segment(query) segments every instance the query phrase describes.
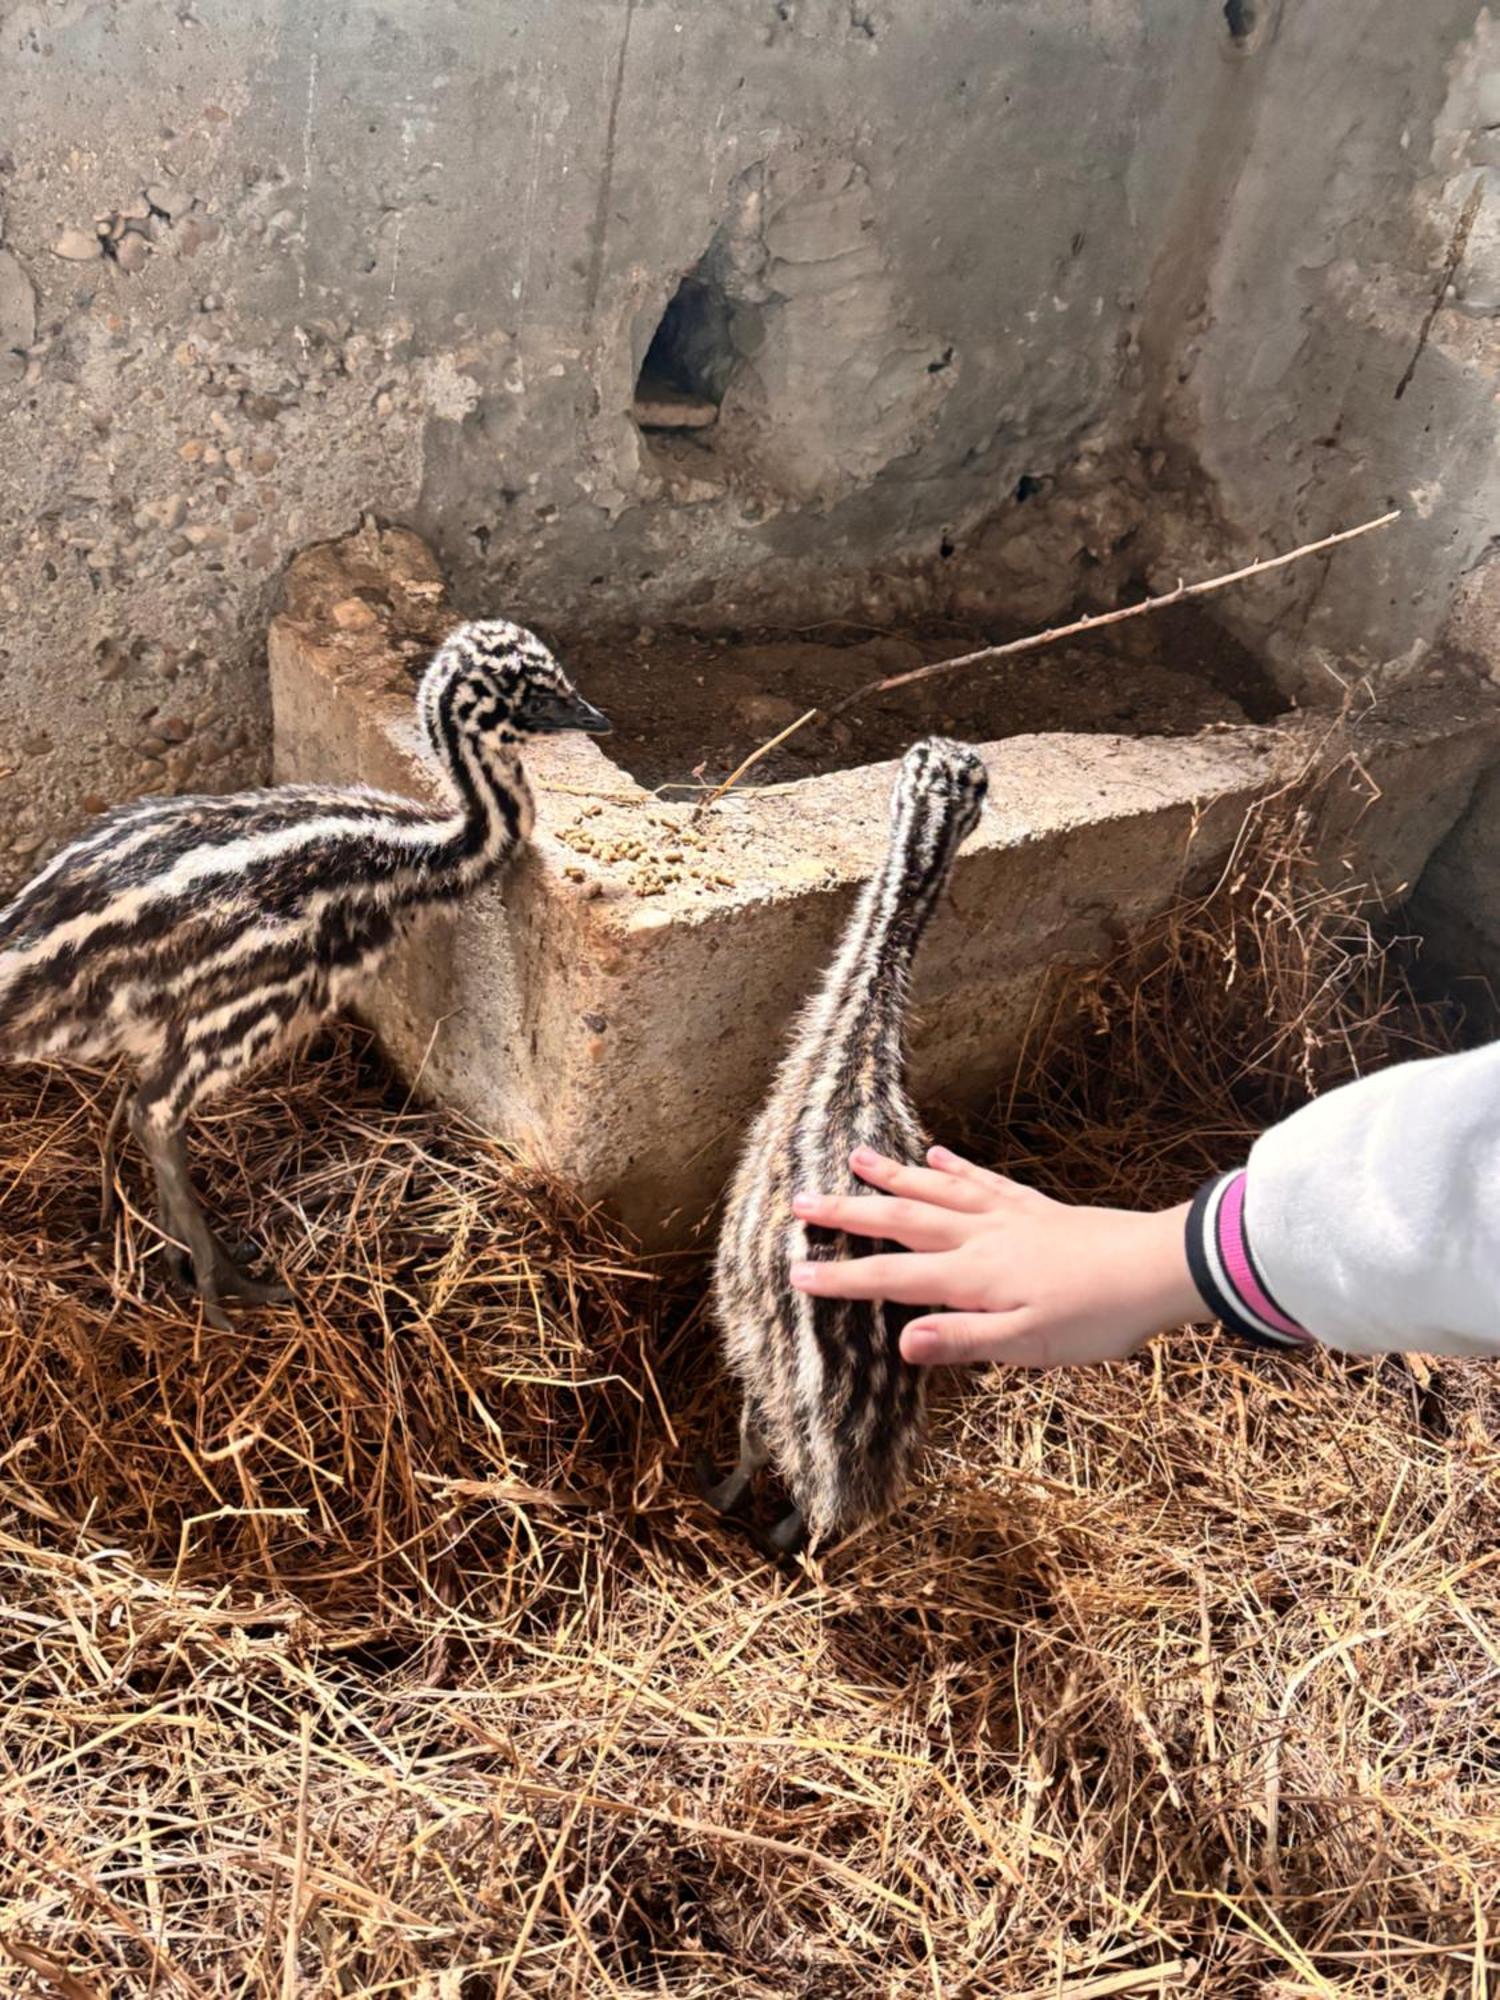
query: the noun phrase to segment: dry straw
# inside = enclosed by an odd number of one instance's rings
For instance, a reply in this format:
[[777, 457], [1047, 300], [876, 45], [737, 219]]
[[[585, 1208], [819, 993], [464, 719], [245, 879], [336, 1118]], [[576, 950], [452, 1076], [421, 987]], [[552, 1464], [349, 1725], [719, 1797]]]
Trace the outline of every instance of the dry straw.
[[[1493, 1993], [1500, 1824], [1500, 1370], [1258, 1354], [1209, 1334], [1172, 1336], [1120, 1367], [1039, 1379], [974, 1377], [943, 1399], [927, 1481], [899, 1517], [787, 1581], [704, 1517], [683, 1476], [691, 1442], [726, 1413], [692, 1272], [642, 1265], [605, 1224], [471, 1130], [394, 1097], [359, 1040], [350, 1033], [209, 1121], [203, 1153], [216, 1212], [245, 1217], [297, 1279], [302, 1305], [220, 1337], [165, 1300], [149, 1229], [128, 1214], [113, 1245], [87, 1242], [106, 1087], [38, 1069], [5, 1076], [0, 1145], [0, 1951], [0, 1990], [87, 2000], [143, 1995], [406, 1995], [998, 1996], [1026, 2000], [1193, 1993], [1228, 2000]], [[1073, 1198], [1175, 1199], [1308, 1090], [1439, 1039], [1350, 890], [1317, 881], [1300, 808], [1285, 800], [1258, 815], [1218, 889], [1177, 909], [1103, 974], [1054, 995], [990, 1156]]]

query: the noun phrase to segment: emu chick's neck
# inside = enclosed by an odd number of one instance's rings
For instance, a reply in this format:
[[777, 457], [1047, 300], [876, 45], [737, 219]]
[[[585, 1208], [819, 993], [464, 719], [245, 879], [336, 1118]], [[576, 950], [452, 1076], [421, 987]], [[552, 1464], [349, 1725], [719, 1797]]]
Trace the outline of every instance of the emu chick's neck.
[[516, 743], [490, 744], [450, 726], [438, 739], [442, 764], [456, 797], [456, 814], [444, 827], [444, 839], [435, 872], [452, 877], [456, 887], [466, 886], [488, 875], [515, 846], [529, 837], [535, 820], [534, 801]]
[[861, 893], [815, 1008], [814, 1038], [825, 1047], [857, 1051], [889, 1068], [893, 1080], [899, 1076], [911, 967], [949, 872], [951, 852], [923, 866], [914, 817], [908, 815], [894, 828], [884, 863]]

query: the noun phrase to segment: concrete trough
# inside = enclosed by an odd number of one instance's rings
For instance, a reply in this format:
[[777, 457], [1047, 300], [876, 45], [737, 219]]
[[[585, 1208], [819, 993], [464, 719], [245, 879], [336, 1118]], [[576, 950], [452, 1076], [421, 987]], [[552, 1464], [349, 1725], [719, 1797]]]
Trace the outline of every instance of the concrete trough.
[[[827, 960], [857, 890], [882, 853], [894, 764], [878, 764], [724, 799], [695, 827], [688, 806], [662, 803], [609, 760], [609, 739], [543, 740], [527, 761], [539, 802], [532, 849], [458, 917], [432, 923], [404, 948], [371, 998], [369, 1017], [406, 1075], [608, 1206], [651, 1244], [691, 1241], [711, 1209], [797, 1009]], [[1249, 801], [1302, 757], [1325, 718], [1284, 729], [1232, 728], [1190, 740], [1059, 734], [985, 744], [992, 801], [921, 952], [910, 1045], [917, 1097], [935, 1112], [979, 1108], [1011, 1069], [1044, 981], [1057, 966], [1097, 963], [1115, 938], [1224, 862]], [[413, 677], [454, 619], [434, 557], [413, 534], [368, 525], [343, 541], [308, 551], [295, 562], [269, 641], [277, 778], [432, 791], [412, 711]], [[1427, 687], [1419, 703], [1395, 701], [1361, 731], [1362, 768], [1328, 846], [1398, 897], [1463, 810], [1492, 745], [1477, 701]]]

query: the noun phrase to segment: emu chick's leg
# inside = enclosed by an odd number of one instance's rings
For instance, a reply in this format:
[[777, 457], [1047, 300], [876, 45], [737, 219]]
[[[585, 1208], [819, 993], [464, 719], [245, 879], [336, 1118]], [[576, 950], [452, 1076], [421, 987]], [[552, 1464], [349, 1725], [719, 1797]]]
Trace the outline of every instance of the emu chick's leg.
[[105, 1130], [101, 1158], [101, 1185], [99, 1231], [101, 1238], [108, 1238], [112, 1231], [117, 1207], [115, 1180], [118, 1135], [130, 1102], [131, 1087], [127, 1081], [120, 1089]]
[[[157, 1185], [159, 1223], [170, 1244], [184, 1246], [192, 1263], [196, 1291], [204, 1303], [205, 1319], [223, 1331], [233, 1326], [219, 1303], [224, 1297], [236, 1298], [249, 1303], [271, 1304], [286, 1303], [292, 1295], [284, 1285], [273, 1281], [260, 1281], [248, 1275], [211, 1230], [192, 1185], [184, 1136], [180, 1126], [165, 1130], [149, 1121], [142, 1121], [141, 1138], [150, 1158]], [[187, 1282], [180, 1255], [175, 1260], [179, 1282]]]
[[180, 1255], [172, 1257], [171, 1245], [185, 1248], [192, 1265], [206, 1321], [221, 1330], [230, 1331], [234, 1325], [220, 1306], [220, 1250], [192, 1187], [184, 1137], [180, 1126], [164, 1129], [152, 1120], [141, 1119], [139, 1129], [156, 1181], [158, 1222], [169, 1242], [169, 1255], [179, 1282], [187, 1281]]
[[769, 1453], [747, 1404], [741, 1415], [739, 1459], [735, 1469], [721, 1480], [717, 1480], [706, 1454], [699, 1453], [695, 1467], [697, 1481], [701, 1495], [715, 1511], [725, 1515], [736, 1515], [748, 1501], [754, 1477], [769, 1462]]
[[796, 1554], [806, 1540], [806, 1526], [800, 1510], [793, 1506], [770, 1527], [765, 1536], [767, 1551], [775, 1560], [781, 1560]]
[[749, 1521], [742, 1520], [737, 1523], [744, 1531], [764, 1559], [786, 1569], [807, 1540], [807, 1530], [800, 1510], [794, 1505], [767, 1530]]

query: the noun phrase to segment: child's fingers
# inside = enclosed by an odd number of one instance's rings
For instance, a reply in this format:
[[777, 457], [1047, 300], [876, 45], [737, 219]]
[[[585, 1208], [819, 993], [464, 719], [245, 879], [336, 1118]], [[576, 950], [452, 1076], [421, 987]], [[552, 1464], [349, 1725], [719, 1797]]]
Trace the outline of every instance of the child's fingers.
[[899, 1303], [928, 1306], [941, 1295], [941, 1271], [946, 1260], [934, 1255], [890, 1253], [842, 1261], [794, 1262], [789, 1278], [794, 1288], [808, 1295], [859, 1300], [887, 1300]]
[[831, 1196], [804, 1193], [793, 1198], [793, 1212], [805, 1222], [857, 1236], [888, 1239], [914, 1251], [936, 1251], [953, 1248], [962, 1239], [963, 1223], [953, 1211], [934, 1208], [928, 1204], [876, 1195]]
[[977, 1182], [896, 1161], [862, 1146], [850, 1155], [851, 1168], [861, 1180], [892, 1195], [963, 1213], [976, 1213], [986, 1207], [985, 1190]]
[[953, 1313], [935, 1315], [910, 1322], [901, 1334], [901, 1354], [908, 1363], [919, 1366], [956, 1366], [982, 1362], [1043, 1369], [1056, 1365], [1046, 1334], [1027, 1330], [1024, 1310], [990, 1314]]
[[927, 1159], [931, 1167], [944, 1177], [961, 1181], [967, 1181], [991, 1191], [1014, 1194], [1025, 1191], [1021, 1184], [972, 1162], [942, 1146], [928, 1148]]

